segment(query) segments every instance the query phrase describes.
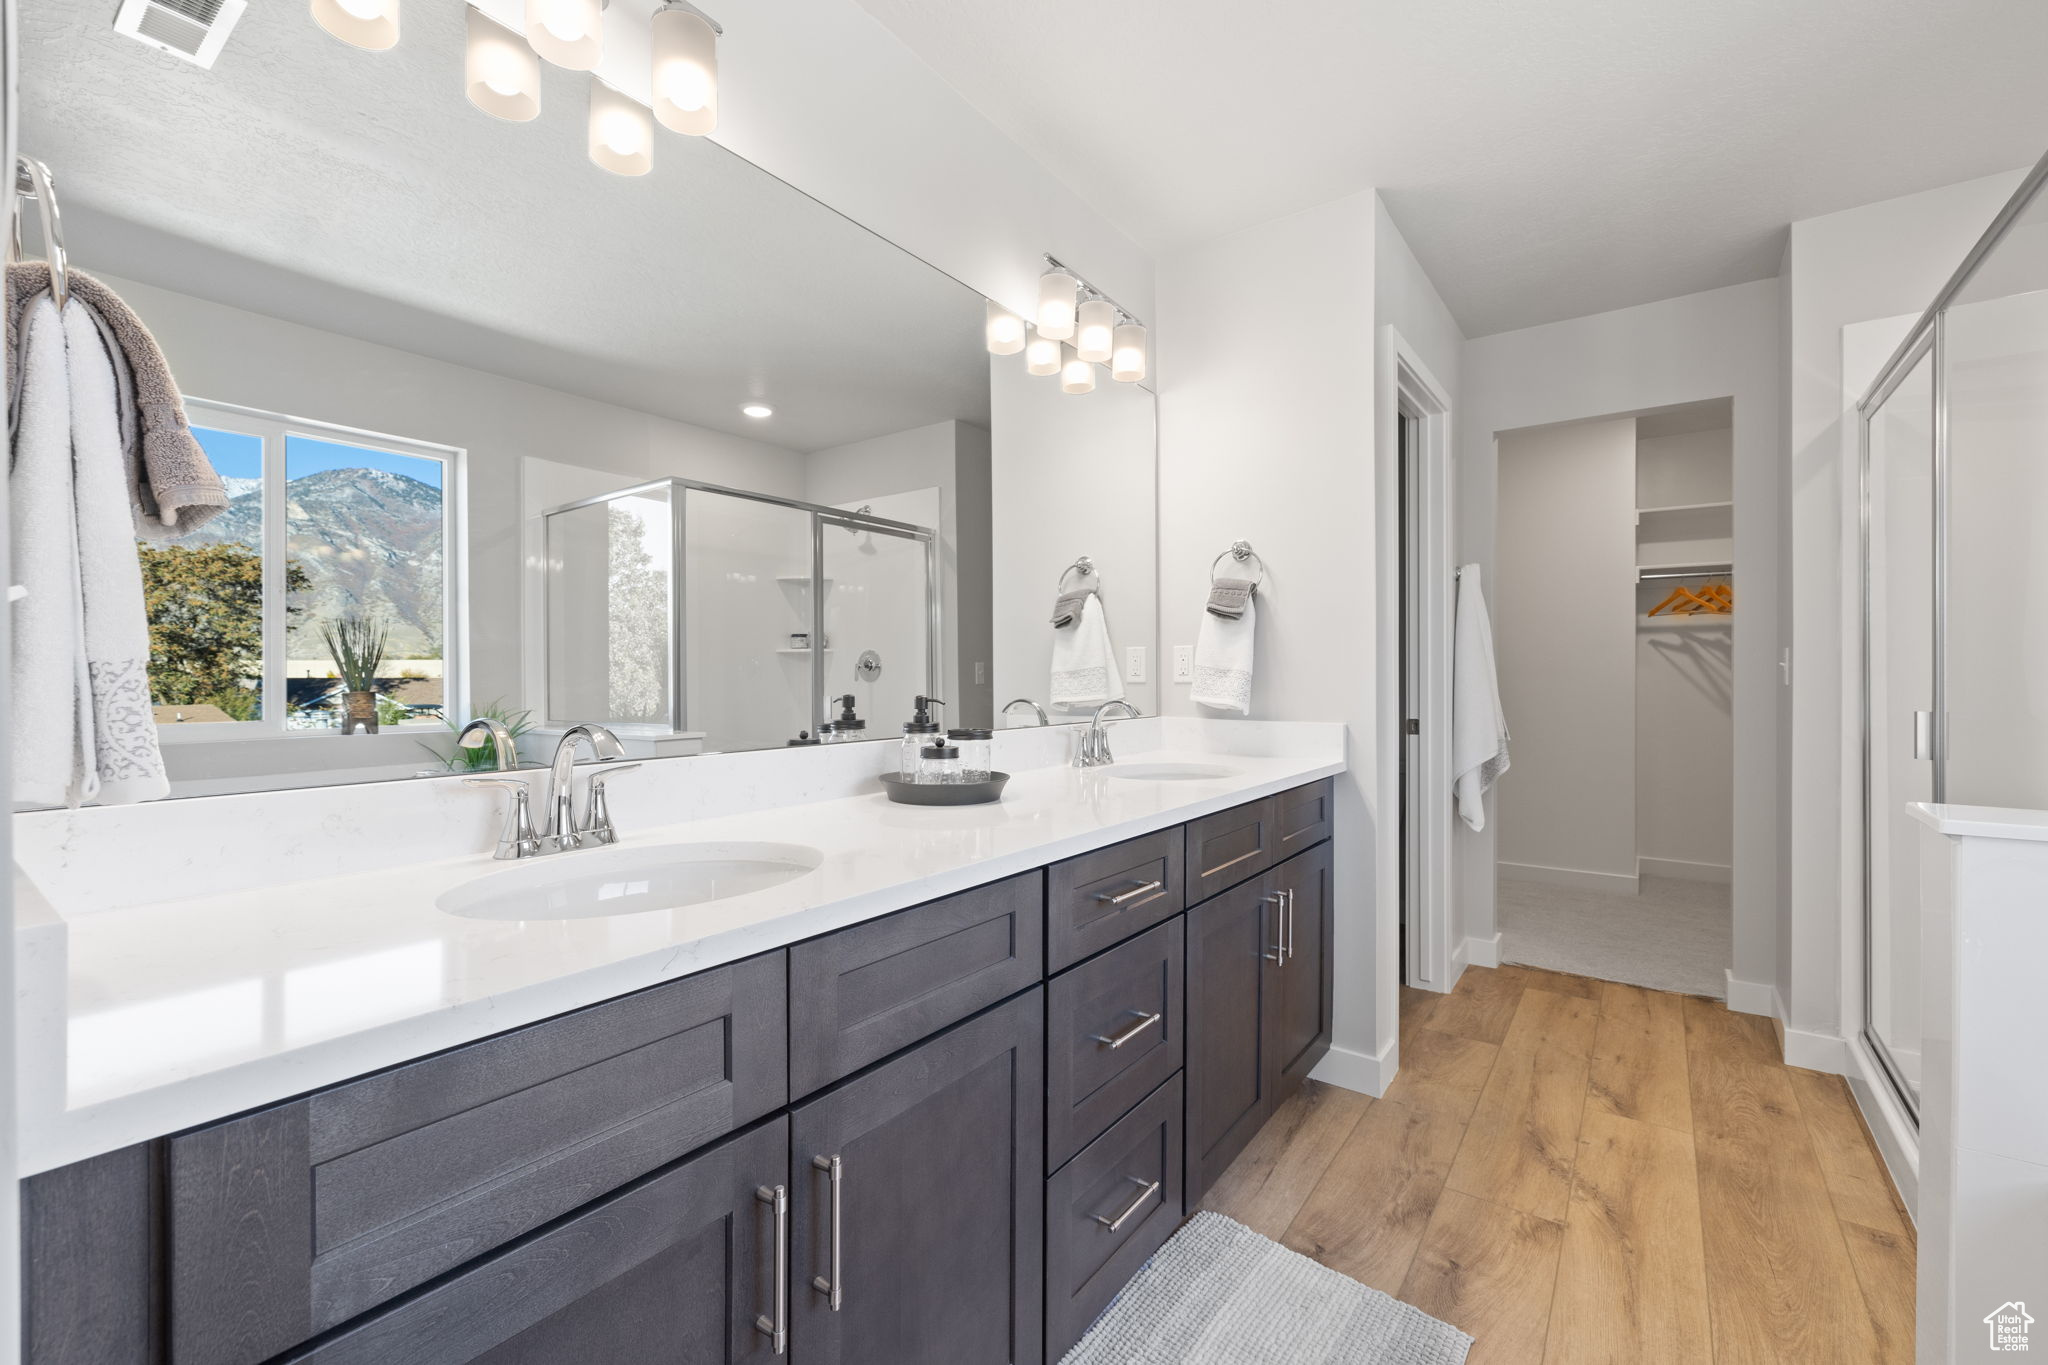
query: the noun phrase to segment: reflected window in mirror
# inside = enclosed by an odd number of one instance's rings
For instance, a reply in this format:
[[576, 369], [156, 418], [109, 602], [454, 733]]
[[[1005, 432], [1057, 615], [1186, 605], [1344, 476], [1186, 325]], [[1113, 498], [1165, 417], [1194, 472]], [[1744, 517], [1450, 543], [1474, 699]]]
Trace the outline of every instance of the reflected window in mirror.
[[328, 640], [347, 620], [367, 623], [382, 642], [372, 674], [378, 728], [440, 729], [462, 669], [448, 567], [461, 452], [444, 446], [354, 431], [239, 407], [187, 399], [193, 430], [229, 490], [229, 508], [192, 534], [171, 543], [143, 541], [140, 548], [151, 643], [150, 682], [160, 734], [181, 741], [335, 731], [341, 729], [347, 673]]

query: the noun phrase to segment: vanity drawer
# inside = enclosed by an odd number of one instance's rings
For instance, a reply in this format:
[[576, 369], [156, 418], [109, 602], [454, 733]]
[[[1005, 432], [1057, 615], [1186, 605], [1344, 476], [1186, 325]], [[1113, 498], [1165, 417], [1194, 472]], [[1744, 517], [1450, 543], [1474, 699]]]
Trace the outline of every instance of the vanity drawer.
[[1057, 1169], [1182, 1066], [1185, 1049], [1183, 1018], [1185, 921], [1179, 916], [1053, 979], [1048, 988], [1047, 1170]]
[[1279, 794], [1275, 797], [1278, 840], [1276, 860], [1286, 858], [1330, 837], [1332, 828], [1333, 781], [1327, 778]]
[[1034, 871], [839, 931], [790, 949], [790, 1086], [793, 1099], [811, 1093], [1041, 980], [1044, 969], [1044, 873]]
[[1067, 860], [1048, 869], [1047, 952], [1049, 971], [1060, 971], [1185, 909], [1183, 828], [1177, 826]]
[[594, 1006], [171, 1139], [166, 1145], [170, 1365], [251, 1365], [343, 1322], [662, 1166], [782, 1105], [786, 1099], [786, 962], [780, 951]]
[[1182, 1077], [1177, 1073], [1048, 1181], [1046, 1204], [1046, 1359], [1056, 1362], [1071, 1348], [1123, 1287], [1179, 1226], [1183, 1214]]
[[1187, 900], [1190, 907], [1266, 870], [1280, 858], [1278, 824], [1279, 797], [1268, 797], [1195, 820], [1186, 826]]

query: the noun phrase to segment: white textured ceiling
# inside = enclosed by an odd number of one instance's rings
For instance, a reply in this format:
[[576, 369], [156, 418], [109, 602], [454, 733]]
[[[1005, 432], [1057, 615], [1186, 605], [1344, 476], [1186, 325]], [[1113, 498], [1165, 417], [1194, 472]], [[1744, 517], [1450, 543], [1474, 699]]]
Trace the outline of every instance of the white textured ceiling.
[[[476, 111], [462, 94], [463, 4], [411, 0], [401, 45], [385, 53], [362, 53], [319, 31], [301, 2], [260, 0], [249, 7], [213, 71], [201, 70], [113, 33], [109, 0], [21, 0], [21, 149], [52, 164], [76, 264], [790, 448], [808, 451], [955, 417], [987, 424], [988, 394], [980, 296], [711, 142], [658, 130], [653, 173], [630, 180], [596, 169], [585, 156], [587, 77], [544, 65], [543, 113], [534, 123], [507, 124]], [[739, 406], [758, 397], [777, 409], [767, 422], [743, 418]], [[613, 22], [645, 4], [614, 4]]]
[[976, 106], [1138, 241], [1156, 249], [1206, 238], [1375, 187], [1468, 335], [1476, 336], [1775, 275], [1789, 221], [2033, 163], [2048, 146], [2048, 5], [2035, 0], [1307, 0], [859, 0]]

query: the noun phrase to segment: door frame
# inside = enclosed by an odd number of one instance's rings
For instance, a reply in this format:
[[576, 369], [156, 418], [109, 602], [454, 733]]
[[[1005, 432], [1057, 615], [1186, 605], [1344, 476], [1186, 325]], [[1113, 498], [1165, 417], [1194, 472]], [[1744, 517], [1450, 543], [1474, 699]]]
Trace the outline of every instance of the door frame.
[[[1386, 961], [1401, 957], [1398, 980], [1425, 990], [1450, 991], [1459, 968], [1450, 907], [1452, 874], [1451, 721], [1453, 502], [1455, 454], [1450, 393], [1393, 325], [1386, 324], [1380, 349], [1382, 406], [1380, 555], [1381, 610], [1378, 724], [1383, 761], [1379, 764], [1379, 808], [1398, 817], [1379, 822], [1380, 904], [1394, 908], [1381, 918]], [[1403, 580], [1412, 584], [1415, 678], [1413, 718], [1420, 722], [1414, 750], [1412, 801], [1399, 759], [1407, 745], [1402, 702], [1409, 641], [1403, 638]], [[1404, 478], [1400, 423], [1414, 422]], [[1407, 952], [1396, 954], [1402, 927], [1407, 929]], [[1407, 842], [1414, 846], [1413, 867], [1408, 866]]]

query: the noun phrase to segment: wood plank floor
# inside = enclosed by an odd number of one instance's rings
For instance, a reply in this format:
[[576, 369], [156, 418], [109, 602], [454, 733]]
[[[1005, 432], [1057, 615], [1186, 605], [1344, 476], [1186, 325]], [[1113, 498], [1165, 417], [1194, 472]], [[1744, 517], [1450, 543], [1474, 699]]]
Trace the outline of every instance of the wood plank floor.
[[1467, 970], [1450, 996], [1403, 989], [1401, 1073], [1380, 1100], [1312, 1083], [1279, 1110], [1202, 1204], [1460, 1327], [1476, 1337], [1469, 1365], [1911, 1365], [1914, 1232], [1841, 1078], [1785, 1066], [1768, 1020], [1730, 1012], [1718, 1002], [1515, 966]]

